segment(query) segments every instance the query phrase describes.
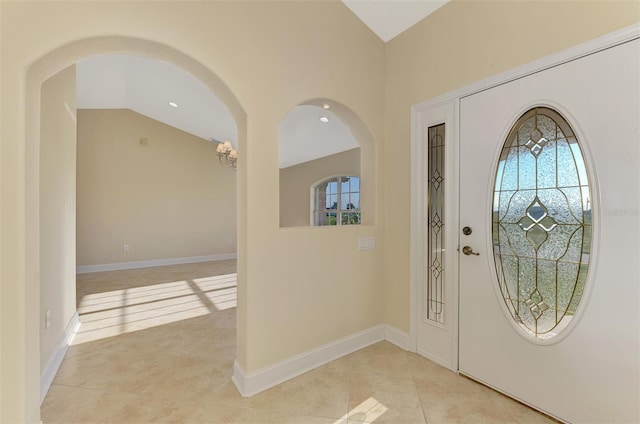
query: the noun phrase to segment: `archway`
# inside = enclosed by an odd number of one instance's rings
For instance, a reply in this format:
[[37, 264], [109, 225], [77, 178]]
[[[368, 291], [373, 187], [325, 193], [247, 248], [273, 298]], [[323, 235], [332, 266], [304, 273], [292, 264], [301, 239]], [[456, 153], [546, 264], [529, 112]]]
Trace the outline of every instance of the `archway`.
[[[25, 357], [26, 411], [28, 416], [36, 416], [40, 403], [39, 395], [40, 379], [40, 344], [39, 331], [41, 320], [39, 309], [32, 306], [40, 304], [40, 206], [39, 202], [40, 188], [40, 159], [41, 85], [48, 79], [69, 66], [86, 57], [98, 54], [127, 54], [146, 57], [171, 63], [181, 68], [203, 83], [225, 104], [237, 124], [238, 144], [240, 152], [245, 144], [245, 129], [246, 114], [236, 97], [225, 83], [206, 66], [176, 49], [156, 42], [136, 38], [119, 36], [95, 37], [70, 43], [50, 52], [31, 65], [27, 71], [26, 86], [26, 104], [29, 112], [26, 117], [25, 180], [25, 277], [26, 283], [24, 312], [22, 317], [25, 327]], [[244, 251], [244, 208], [245, 178], [246, 172], [241, 159], [238, 169], [237, 199], [238, 221], [238, 252]], [[238, 264], [238, 299], [239, 309], [243, 308], [244, 274], [244, 262], [240, 253]]]
[[[358, 210], [362, 211], [362, 224], [369, 225], [375, 224], [375, 165], [376, 161], [375, 140], [364, 122], [351, 108], [335, 100], [326, 98], [315, 98], [298, 104], [291, 109], [280, 122], [279, 144], [280, 148], [280, 227], [309, 226], [309, 190], [312, 184], [331, 174], [357, 174], [363, 180], [362, 197], [358, 196]], [[332, 127], [327, 131], [318, 131], [326, 124]], [[303, 207], [294, 208], [285, 214], [284, 210], [290, 209], [292, 205], [299, 205]], [[330, 116], [339, 123], [333, 124], [325, 115]], [[319, 116], [321, 124], [317, 121]]]

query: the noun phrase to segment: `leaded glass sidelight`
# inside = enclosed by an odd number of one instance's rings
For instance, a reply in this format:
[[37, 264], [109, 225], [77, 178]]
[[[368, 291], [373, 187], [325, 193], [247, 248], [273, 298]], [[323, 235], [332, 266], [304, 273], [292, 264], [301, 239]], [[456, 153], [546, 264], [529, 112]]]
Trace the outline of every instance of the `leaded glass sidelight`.
[[492, 215], [492, 230], [495, 262], [500, 290], [508, 310], [515, 321], [527, 334], [538, 339], [548, 339], [558, 334], [572, 318], [583, 295], [590, 255], [592, 232], [591, 198], [585, 163], [577, 138], [566, 120], [551, 108], [539, 107], [527, 111], [514, 125], [503, 146], [496, 174]]
[[445, 185], [444, 176], [445, 132], [445, 125], [442, 124], [428, 128], [428, 179], [427, 183], [428, 189], [427, 223], [428, 241], [428, 260], [426, 300], [427, 304], [426, 318], [440, 324], [444, 324], [444, 299], [443, 292], [444, 270], [444, 192]]

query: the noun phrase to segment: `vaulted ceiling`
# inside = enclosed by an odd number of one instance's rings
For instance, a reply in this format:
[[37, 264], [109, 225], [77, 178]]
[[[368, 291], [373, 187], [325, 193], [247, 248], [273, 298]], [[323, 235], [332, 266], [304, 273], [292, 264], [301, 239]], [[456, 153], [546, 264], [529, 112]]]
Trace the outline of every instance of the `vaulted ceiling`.
[[[92, 108], [126, 108], [207, 140], [219, 141], [230, 140], [237, 148], [237, 132], [234, 120], [224, 104], [201, 82], [186, 72], [169, 63], [140, 57], [121, 55], [102, 55], [87, 58], [77, 63], [77, 107], [81, 109]], [[346, 126], [334, 114], [317, 106], [305, 105], [294, 108], [280, 124], [280, 167], [286, 167], [357, 147], [357, 143]], [[445, 4], [449, 0], [343, 0], [344, 4], [385, 42], [399, 34]]]

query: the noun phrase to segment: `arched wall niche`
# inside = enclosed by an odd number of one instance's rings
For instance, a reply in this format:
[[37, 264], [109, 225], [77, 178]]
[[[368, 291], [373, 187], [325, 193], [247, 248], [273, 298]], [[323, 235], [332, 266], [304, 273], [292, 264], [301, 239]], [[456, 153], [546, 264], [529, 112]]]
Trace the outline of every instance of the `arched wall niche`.
[[[41, 87], [46, 80], [86, 57], [102, 54], [127, 54], [169, 62], [189, 73], [207, 86], [225, 105], [236, 122], [238, 138], [238, 149], [241, 153], [246, 143], [246, 113], [237, 98], [230, 89], [214, 72], [197, 60], [172, 47], [149, 40], [123, 36], [103, 36], [83, 39], [58, 47], [32, 63], [26, 71], [25, 97], [27, 114], [25, 118], [25, 227], [24, 266], [25, 278], [24, 303], [16, 309], [22, 312], [16, 319], [23, 321], [26, 335], [24, 342], [24, 363], [26, 398], [25, 413], [35, 421], [39, 421], [38, 415], [40, 403], [39, 393], [40, 381], [40, 340], [39, 333], [40, 319], [39, 308], [29, 305], [40, 305], [40, 230], [39, 226], [40, 210], [39, 200], [40, 190], [39, 176], [40, 162], [40, 127]], [[238, 162], [237, 194], [238, 296], [238, 344], [237, 355], [239, 363], [244, 363], [246, 356], [244, 350], [243, 325], [245, 283], [246, 221], [246, 170], [242, 156]]]
[[[359, 169], [359, 175], [361, 179], [361, 202], [362, 220], [361, 225], [375, 225], [375, 186], [376, 182], [375, 169], [376, 160], [375, 153], [375, 139], [363, 120], [349, 107], [335, 100], [327, 98], [314, 98], [297, 104], [288, 111], [286, 115], [282, 118], [281, 123], [290, 115], [292, 111], [300, 106], [316, 106], [321, 110], [326, 104], [330, 106], [330, 112], [334, 115], [346, 126], [358, 145], [359, 153], [359, 164], [355, 167]], [[280, 173], [279, 197], [280, 215], [280, 227], [308, 227], [310, 223], [310, 191], [311, 183], [318, 181], [322, 176], [313, 179], [305, 190], [300, 189], [294, 194], [288, 192], [291, 186], [283, 178], [283, 171], [281, 168]], [[306, 212], [306, 223], [302, 223], [300, 218], [293, 225], [290, 217], [285, 217], [283, 210], [290, 203], [292, 195], [303, 198], [295, 201], [307, 205]], [[327, 171], [326, 178], [339, 171]], [[282, 138], [279, 134], [279, 143], [282, 150]]]

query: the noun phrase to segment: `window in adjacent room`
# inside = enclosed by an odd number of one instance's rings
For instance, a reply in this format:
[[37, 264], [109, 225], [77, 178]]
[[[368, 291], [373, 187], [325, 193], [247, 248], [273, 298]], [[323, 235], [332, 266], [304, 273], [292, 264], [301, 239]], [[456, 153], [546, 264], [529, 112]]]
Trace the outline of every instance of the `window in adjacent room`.
[[312, 186], [312, 225], [319, 226], [344, 225], [355, 225], [360, 224], [361, 220], [360, 197], [360, 178], [356, 176], [338, 176], [325, 179], [317, 183]]

